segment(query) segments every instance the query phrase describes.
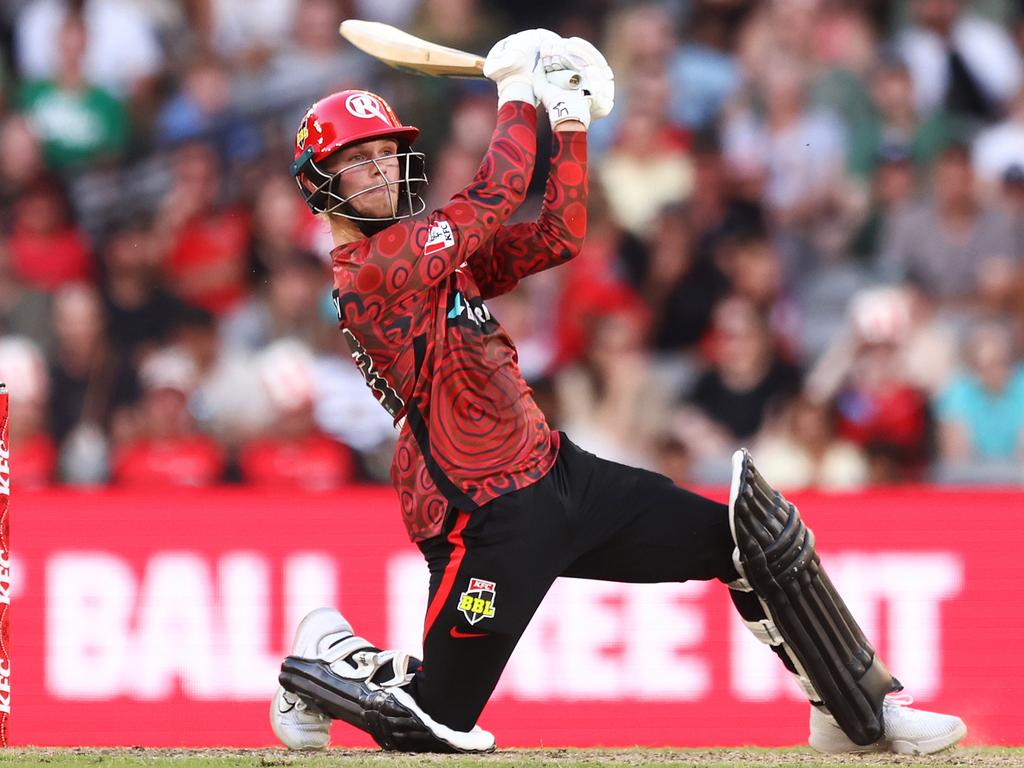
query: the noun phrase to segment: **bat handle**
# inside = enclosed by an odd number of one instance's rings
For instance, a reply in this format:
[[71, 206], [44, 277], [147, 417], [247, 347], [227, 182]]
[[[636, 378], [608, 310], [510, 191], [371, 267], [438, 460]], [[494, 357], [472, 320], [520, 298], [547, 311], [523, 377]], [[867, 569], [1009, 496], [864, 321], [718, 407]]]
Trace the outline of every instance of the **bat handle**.
[[549, 82], [565, 90], [575, 90], [580, 88], [582, 83], [582, 79], [579, 73], [572, 70], [564, 69], [566, 70], [556, 70], [547, 72], [546, 77]]

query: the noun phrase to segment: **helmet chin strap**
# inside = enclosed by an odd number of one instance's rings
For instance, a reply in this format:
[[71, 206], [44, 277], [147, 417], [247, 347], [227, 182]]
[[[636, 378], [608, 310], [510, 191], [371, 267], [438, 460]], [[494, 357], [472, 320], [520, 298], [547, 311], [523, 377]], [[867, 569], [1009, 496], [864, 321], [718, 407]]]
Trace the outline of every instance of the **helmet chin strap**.
[[396, 221], [396, 218], [392, 217], [369, 221], [364, 220], [355, 222], [357, 226], [363, 234], [369, 237], [385, 229]]
[[367, 219], [364, 214], [355, 209], [351, 202], [346, 202], [339, 206], [339, 213], [352, 221], [363, 235], [369, 237], [383, 230], [399, 219], [395, 216], [374, 219]]

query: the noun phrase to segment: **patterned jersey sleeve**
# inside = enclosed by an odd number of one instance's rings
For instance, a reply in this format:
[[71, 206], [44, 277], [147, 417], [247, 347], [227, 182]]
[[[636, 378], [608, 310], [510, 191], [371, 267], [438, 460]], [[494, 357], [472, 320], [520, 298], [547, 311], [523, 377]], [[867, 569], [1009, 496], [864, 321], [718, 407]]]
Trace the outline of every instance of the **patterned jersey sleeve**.
[[488, 150], [472, 182], [443, 207], [427, 216], [397, 223], [347, 248], [347, 257], [342, 263], [335, 259], [335, 284], [341, 290], [353, 284], [368, 301], [392, 304], [439, 283], [448, 276], [484, 243], [490, 241], [501, 225], [524, 201], [536, 154], [536, 111], [532, 104], [512, 100], [501, 108]]
[[503, 294], [513, 289], [523, 277], [563, 263], [577, 255], [582, 246], [586, 230], [587, 176], [587, 134], [583, 131], [553, 132], [552, 159], [542, 208], [537, 221], [501, 227], [490, 242], [481, 247], [469, 260], [471, 271], [484, 299]]

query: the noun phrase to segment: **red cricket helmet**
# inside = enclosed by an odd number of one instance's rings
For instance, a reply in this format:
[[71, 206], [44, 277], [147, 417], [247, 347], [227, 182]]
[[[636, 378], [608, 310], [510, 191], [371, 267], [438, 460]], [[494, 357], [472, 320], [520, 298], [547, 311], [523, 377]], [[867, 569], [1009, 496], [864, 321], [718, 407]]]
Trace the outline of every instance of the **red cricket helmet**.
[[[313, 104], [301, 121], [297, 132], [294, 159], [290, 169], [308, 205], [314, 213], [337, 213], [359, 222], [386, 222], [418, 214], [424, 210], [425, 204], [417, 191], [427, 181], [424, 171], [424, 155], [409, 148], [420, 132], [418, 128], [403, 124], [385, 100], [376, 94], [362, 90], [345, 90], [328, 96]], [[349, 203], [352, 199], [383, 186], [391, 193], [390, 184], [386, 180], [346, 198], [338, 194], [335, 181], [340, 173], [330, 174], [317, 165], [333, 153], [352, 144], [379, 138], [395, 138], [399, 143], [398, 157], [403, 161], [395, 215], [384, 219], [360, 216]], [[361, 163], [377, 163], [373, 159]]]

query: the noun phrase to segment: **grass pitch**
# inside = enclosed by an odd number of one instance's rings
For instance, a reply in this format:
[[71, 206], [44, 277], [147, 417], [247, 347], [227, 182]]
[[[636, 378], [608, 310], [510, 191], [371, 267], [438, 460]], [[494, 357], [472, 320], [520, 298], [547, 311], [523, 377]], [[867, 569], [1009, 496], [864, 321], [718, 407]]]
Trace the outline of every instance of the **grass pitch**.
[[750, 768], [754, 766], [773, 768], [848, 768], [852, 766], [896, 765], [905, 768], [924, 766], [931, 768], [991, 768], [1024, 767], [1024, 748], [969, 747], [928, 756], [864, 755], [824, 756], [805, 748], [767, 749], [752, 748], [664, 750], [648, 749], [617, 750], [571, 749], [501, 750], [488, 756], [407, 755], [365, 750], [332, 749], [323, 753], [295, 753], [280, 749], [234, 750], [230, 749], [58, 748], [37, 747], [0, 749], [0, 765], [22, 768], [78, 768], [97, 766], [120, 768], [272, 768], [287, 766], [298, 768], [411, 768], [415, 766], [444, 766], [448, 768], [506, 768], [512, 766], [530, 768], [598, 768], [602, 766], [641, 768], [645, 767], [688, 766], [695, 768]]

